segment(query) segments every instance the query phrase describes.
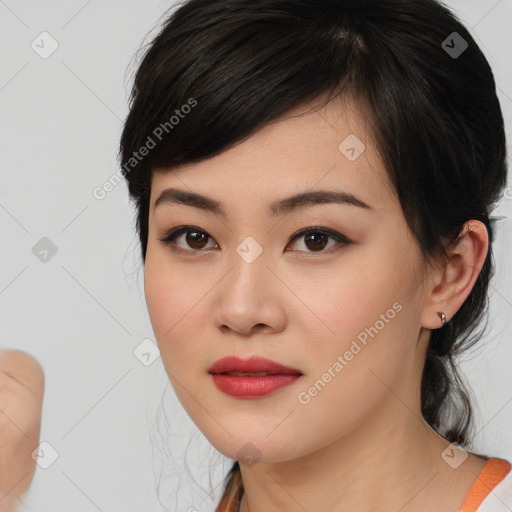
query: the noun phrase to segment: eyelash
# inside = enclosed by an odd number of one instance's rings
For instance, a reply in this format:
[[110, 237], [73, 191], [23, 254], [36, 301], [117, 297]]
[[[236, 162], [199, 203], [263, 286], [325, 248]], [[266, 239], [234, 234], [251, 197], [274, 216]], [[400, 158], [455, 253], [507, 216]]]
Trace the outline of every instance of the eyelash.
[[[345, 236], [335, 231], [326, 228], [316, 227], [310, 227], [299, 231], [293, 235], [287, 245], [297, 239], [306, 235], [319, 233], [329, 237], [342, 245], [333, 250], [307, 251], [294, 251], [297, 252], [305, 252], [313, 254], [318, 253], [318, 254], [334, 252], [353, 242]], [[179, 226], [168, 231], [164, 238], [160, 238], [159, 240], [170, 247], [171, 250], [176, 252], [195, 253], [206, 252], [202, 249], [184, 249], [176, 247], [175, 239], [182, 234], [189, 232], [193, 232], [205, 234], [209, 239], [214, 240], [208, 233], [194, 226]]]

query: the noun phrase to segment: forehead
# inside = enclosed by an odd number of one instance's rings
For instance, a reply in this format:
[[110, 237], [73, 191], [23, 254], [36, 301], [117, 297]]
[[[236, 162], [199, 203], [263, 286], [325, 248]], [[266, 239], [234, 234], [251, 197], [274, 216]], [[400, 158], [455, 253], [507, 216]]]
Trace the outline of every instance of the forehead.
[[154, 210], [154, 202], [166, 188], [177, 188], [194, 192], [214, 198], [226, 205], [228, 215], [231, 206], [239, 215], [241, 209], [260, 203], [264, 206], [283, 197], [310, 190], [322, 189], [339, 190], [355, 195], [377, 209], [389, 209], [392, 202], [396, 201], [395, 194], [371, 137], [370, 120], [365, 118], [357, 103], [351, 99], [339, 97], [325, 104], [318, 102], [295, 108], [242, 141], [220, 154], [197, 163], [166, 169], [155, 169], [152, 181], [150, 211]]

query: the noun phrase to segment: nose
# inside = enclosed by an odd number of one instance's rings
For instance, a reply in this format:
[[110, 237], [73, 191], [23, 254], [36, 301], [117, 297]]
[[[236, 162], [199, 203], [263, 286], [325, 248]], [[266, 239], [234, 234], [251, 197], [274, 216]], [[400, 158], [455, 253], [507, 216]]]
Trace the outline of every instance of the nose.
[[275, 272], [269, 265], [269, 260], [263, 253], [253, 260], [247, 259], [237, 253], [231, 260], [231, 266], [218, 285], [214, 290], [213, 305], [213, 320], [216, 328], [226, 333], [235, 332], [243, 336], [249, 336], [253, 333], [278, 332], [284, 328], [286, 322], [285, 305], [287, 296], [286, 289], [276, 276]]

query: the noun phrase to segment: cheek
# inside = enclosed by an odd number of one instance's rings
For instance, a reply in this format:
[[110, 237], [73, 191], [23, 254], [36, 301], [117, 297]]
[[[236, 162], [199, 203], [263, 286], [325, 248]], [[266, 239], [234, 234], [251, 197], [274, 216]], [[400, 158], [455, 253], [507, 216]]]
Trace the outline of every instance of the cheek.
[[[150, 319], [163, 364], [170, 377], [174, 377], [188, 389], [196, 389], [198, 384], [195, 379], [199, 373], [207, 373], [204, 364], [205, 348], [199, 340], [207, 327], [206, 323], [210, 317], [208, 309], [208, 292], [216, 282], [211, 273], [205, 273], [190, 269], [190, 265], [170, 264], [168, 257], [164, 254], [152, 254], [148, 252], [145, 268], [144, 283], [146, 302]], [[173, 381], [173, 386], [181, 402], [186, 397], [181, 396], [180, 386]]]
[[304, 345], [304, 361], [311, 361], [310, 366], [314, 373], [312, 380], [321, 376], [317, 372], [323, 372], [333, 365], [339, 356], [343, 357], [342, 367], [351, 367], [350, 371], [342, 371], [356, 381], [368, 379], [369, 368], [375, 368], [392, 378], [401, 359], [414, 357], [414, 345], [411, 341], [415, 335], [411, 319], [415, 318], [414, 312], [415, 304], [414, 294], [410, 293], [415, 280], [412, 260], [396, 262], [395, 247], [384, 246], [357, 253], [357, 258], [347, 258], [329, 276], [325, 275], [315, 281], [316, 289], [307, 288], [307, 278], [303, 278], [305, 290], [300, 296], [307, 297], [306, 306], [301, 306], [302, 315], [296, 315], [302, 323], [300, 331], [309, 333], [310, 342]]
[[163, 257], [150, 255], [148, 251], [145, 268], [144, 279], [144, 288], [149, 317], [161, 352], [165, 352], [176, 345], [175, 341], [179, 338], [176, 333], [182, 333], [195, 304], [200, 300], [201, 290], [181, 272], [174, 266], [166, 264]]
[[300, 291], [297, 295], [304, 299], [298, 306], [302, 312], [298, 318], [309, 324], [308, 331], [314, 330], [327, 346], [336, 345], [340, 348], [360, 332], [379, 320], [379, 315], [391, 308], [397, 297], [395, 276], [390, 268], [378, 261], [372, 261], [354, 257], [344, 259], [342, 265], [337, 265], [324, 273], [315, 272], [315, 278], [310, 274], [299, 279], [295, 278], [295, 283]]

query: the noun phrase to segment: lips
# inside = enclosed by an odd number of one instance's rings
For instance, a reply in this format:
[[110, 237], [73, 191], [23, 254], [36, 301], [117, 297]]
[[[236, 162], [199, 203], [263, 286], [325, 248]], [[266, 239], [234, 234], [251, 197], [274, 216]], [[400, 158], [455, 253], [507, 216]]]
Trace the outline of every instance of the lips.
[[235, 356], [230, 356], [217, 360], [209, 369], [214, 384], [221, 392], [238, 399], [256, 399], [271, 396], [279, 390], [292, 385], [300, 379], [303, 374], [300, 370], [284, 366], [274, 361], [256, 356], [243, 360]]
[[274, 361], [256, 356], [253, 356], [247, 360], [243, 360], [235, 356], [229, 356], [220, 359], [211, 366], [208, 371], [212, 374], [223, 374], [242, 377], [244, 376], [253, 377], [275, 375], [302, 375], [301, 371], [297, 369], [284, 366]]

